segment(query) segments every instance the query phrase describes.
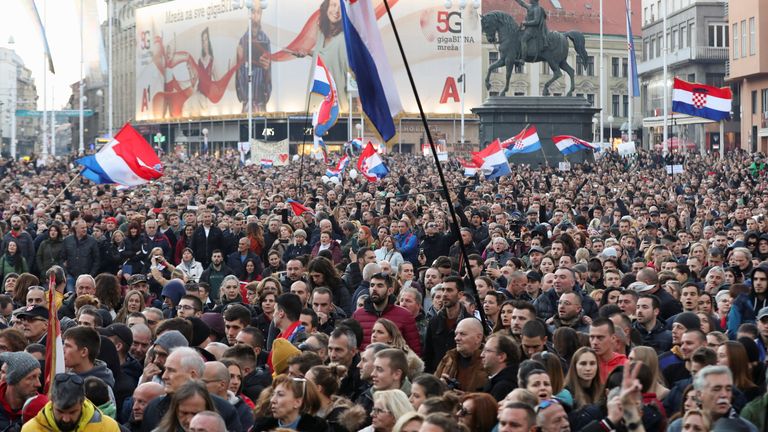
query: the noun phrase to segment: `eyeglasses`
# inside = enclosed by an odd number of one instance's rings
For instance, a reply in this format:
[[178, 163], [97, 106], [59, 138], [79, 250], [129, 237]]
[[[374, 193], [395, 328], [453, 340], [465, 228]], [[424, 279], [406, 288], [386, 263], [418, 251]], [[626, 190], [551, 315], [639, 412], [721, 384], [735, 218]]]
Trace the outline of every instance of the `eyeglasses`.
[[371, 411], [371, 416], [382, 414], [387, 414], [391, 413], [390, 411], [385, 409], [374, 407]]
[[558, 405], [561, 403], [556, 399], [549, 399], [541, 402], [539, 404], [536, 408], [536, 412], [537, 414], [542, 411], [552, 406], [553, 405]]
[[62, 384], [70, 381], [76, 385], [83, 385], [84, 379], [80, 376], [75, 374], [69, 373], [60, 373], [55, 376], [54, 382], [57, 384]]

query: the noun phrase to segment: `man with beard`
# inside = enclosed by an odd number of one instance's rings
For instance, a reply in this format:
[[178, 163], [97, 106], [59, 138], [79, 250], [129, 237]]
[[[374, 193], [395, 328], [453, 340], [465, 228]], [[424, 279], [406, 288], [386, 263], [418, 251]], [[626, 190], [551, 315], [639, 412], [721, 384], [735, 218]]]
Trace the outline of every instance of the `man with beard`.
[[447, 276], [443, 282], [443, 306], [434, 318], [430, 320], [426, 333], [424, 354], [425, 372], [431, 373], [435, 371], [439, 363], [447, 352], [456, 347], [455, 336], [456, 327], [459, 321], [472, 316], [459, 301], [459, 295], [464, 289], [464, 280], [457, 276]]
[[4, 383], [0, 383], [0, 430], [6, 431], [17, 430], [22, 426], [22, 409], [26, 400], [35, 395], [40, 384], [41, 369], [40, 364], [30, 353], [22, 352], [7, 352], [0, 355], [0, 359], [6, 368]]
[[[2, 250], [6, 251], [8, 242], [11, 240], [15, 241], [18, 246], [18, 250], [30, 266], [35, 262], [35, 250], [33, 238], [28, 232], [24, 230], [24, 225], [21, 216], [17, 215], [13, 215], [10, 220], [11, 229], [3, 237], [3, 243]], [[46, 269], [38, 269], [41, 271], [48, 270]]]
[[99, 410], [85, 397], [84, 380], [80, 376], [68, 373], [62, 373], [55, 376], [50, 400], [39, 413], [21, 429], [25, 432], [48, 431], [73, 432], [119, 432], [120, 428], [116, 421], [105, 415]]
[[165, 363], [171, 350], [179, 346], [188, 347], [188, 341], [178, 330], [172, 330], [163, 333], [155, 342], [150, 352], [146, 353], [150, 358], [145, 362], [146, 366], [144, 368], [140, 383], [147, 382], [154, 382], [160, 384], [164, 383], [161, 378], [165, 369]]
[[633, 326], [636, 331], [638, 331], [642, 338], [642, 344], [654, 348], [658, 354], [668, 351], [672, 346], [672, 336], [670, 331], [666, 329], [666, 325], [658, 316], [660, 312], [660, 304], [658, 298], [652, 295], [646, 294], [641, 294], [637, 301], [636, 312], [636, 320]]

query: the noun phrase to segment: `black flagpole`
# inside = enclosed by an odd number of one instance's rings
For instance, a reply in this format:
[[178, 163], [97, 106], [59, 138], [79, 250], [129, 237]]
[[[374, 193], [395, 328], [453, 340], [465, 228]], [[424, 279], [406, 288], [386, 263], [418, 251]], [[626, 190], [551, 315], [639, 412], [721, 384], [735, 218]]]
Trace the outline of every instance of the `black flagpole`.
[[[474, 280], [472, 276], [467, 252], [462, 240], [459, 222], [456, 213], [439, 159], [436, 148], [428, 123], [414, 80], [395, 22], [393, 18], [388, 0], [384, 0], [384, 4], [398, 45], [419, 110], [423, 126], [427, 136], [443, 189], [443, 193], [448, 204], [449, 209], [452, 221], [452, 227], [457, 236], [462, 258], [465, 264], [464, 267], [471, 291], [477, 302], [479, 303], [479, 295]], [[479, 311], [484, 332], [487, 335], [489, 331], [486, 324], [486, 317], [482, 306], [478, 305], [477, 310]]]

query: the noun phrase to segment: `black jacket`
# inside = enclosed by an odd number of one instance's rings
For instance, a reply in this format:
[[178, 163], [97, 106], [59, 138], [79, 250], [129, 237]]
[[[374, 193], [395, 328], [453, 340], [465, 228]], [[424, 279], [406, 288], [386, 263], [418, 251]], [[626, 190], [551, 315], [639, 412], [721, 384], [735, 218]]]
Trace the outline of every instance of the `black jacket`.
[[[296, 429], [299, 432], [329, 432], [330, 430], [326, 421], [320, 418], [310, 415], [302, 414]], [[278, 428], [278, 419], [271, 417], [265, 417], [256, 422], [250, 432], [271, 431]]]
[[258, 367], [247, 375], [243, 377], [242, 386], [242, 393], [255, 402], [259, 398], [261, 391], [272, 384], [272, 377], [268, 370], [261, 367]]
[[517, 388], [517, 366], [508, 366], [492, 377], [491, 376], [481, 391], [492, 395], [497, 401], [501, 401], [513, 390]]
[[[171, 395], [165, 395], [152, 400], [146, 407], [141, 427], [141, 432], [150, 432], [157, 427], [161, 419], [169, 409], [171, 400]], [[217, 412], [221, 415], [226, 424], [227, 431], [234, 432], [245, 432], [241, 424], [236, 410], [229, 402], [215, 395], [211, 395]]]
[[223, 255], [226, 244], [223, 233], [218, 227], [212, 225], [209, 230], [208, 236], [206, 238], [204, 226], [200, 226], [195, 229], [190, 246], [193, 251], [194, 256], [196, 260], [200, 261], [204, 268], [210, 264], [212, 252], [217, 249], [221, 250]]
[[[431, 319], [428, 325], [423, 352], [423, 358], [425, 366], [425, 372], [430, 373], [434, 373], [438, 365], [446, 353], [456, 347], [455, 338], [455, 324], [453, 328], [448, 328], [446, 321], [447, 317], [445, 309], [441, 309], [435, 317]], [[456, 324], [463, 319], [471, 316], [462, 305], [456, 321]]]
[[64, 262], [67, 273], [76, 278], [81, 275], [88, 274], [92, 276], [96, 276], [100, 267], [101, 259], [97, 242], [92, 236], [88, 235], [82, 240], [78, 240], [75, 235], [70, 235], [63, 240], [62, 255], [62, 262]]

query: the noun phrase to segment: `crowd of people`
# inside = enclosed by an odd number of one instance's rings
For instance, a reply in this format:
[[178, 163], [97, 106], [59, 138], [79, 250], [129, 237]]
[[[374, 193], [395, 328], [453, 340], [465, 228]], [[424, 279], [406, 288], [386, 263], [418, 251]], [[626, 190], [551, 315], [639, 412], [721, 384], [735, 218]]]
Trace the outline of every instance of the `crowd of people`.
[[[335, 179], [324, 178], [325, 164], [307, 158], [274, 168], [241, 165], [236, 157], [164, 158], [164, 177], [143, 186], [127, 189], [80, 180], [72, 160], [40, 164], [0, 160], [0, 279], [0, 431], [332, 431], [336, 432], [579, 431], [767, 431], [766, 348], [768, 341], [768, 189], [765, 156], [735, 151], [722, 160], [713, 155], [663, 155], [641, 151], [628, 157], [609, 152], [567, 171], [541, 166], [513, 165], [511, 175], [494, 180], [466, 176], [456, 161], [443, 163], [451, 200], [446, 201], [433, 159], [414, 155], [383, 155], [391, 174], [375, 183], [349, 173]], [[60, 321], [65, 372], [55, 375], [46, 394], [46, 347], [56, 342], [47, 328], [54, 317]], [[684, 166], [669, 175], [667, 165]]]

